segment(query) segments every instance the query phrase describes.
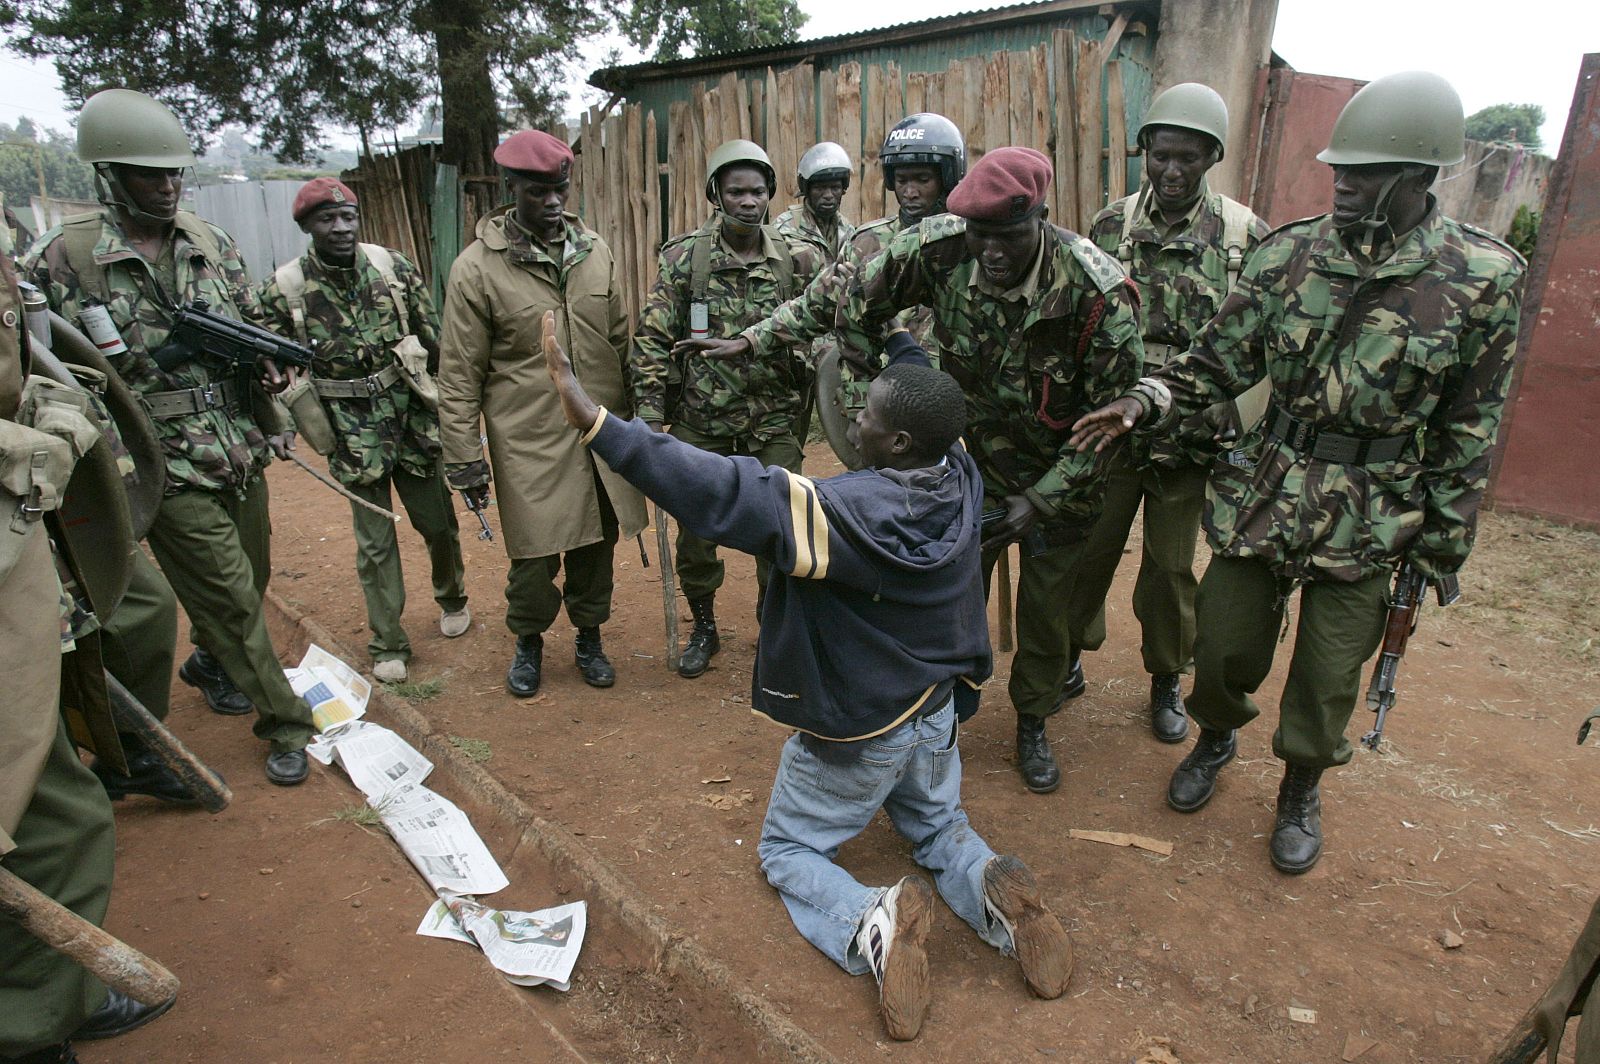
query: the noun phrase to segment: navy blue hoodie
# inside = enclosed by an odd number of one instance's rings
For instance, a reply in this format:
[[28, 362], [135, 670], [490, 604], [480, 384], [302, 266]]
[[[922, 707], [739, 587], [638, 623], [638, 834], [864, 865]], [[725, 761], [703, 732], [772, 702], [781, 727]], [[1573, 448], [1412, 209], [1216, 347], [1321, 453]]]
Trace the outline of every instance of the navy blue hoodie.
[[954, 690], [963, 720], [977, 708], [976, 689], [993, 671], [979, 555], [983, 480], [963, 447], [953, 447], [941, 466], [906, 471], [866, 469], [814, 482], [751, 458], [717, 456], [605, 411], [584, 439], [608, 466], [666, 509], [687, 529], [703, 538], [766, 559], [775, 565], [764, 599], [751, 699], [756, 713], [823, 739], [849, 742], [884, 733], [916, 714], [938, 708]]

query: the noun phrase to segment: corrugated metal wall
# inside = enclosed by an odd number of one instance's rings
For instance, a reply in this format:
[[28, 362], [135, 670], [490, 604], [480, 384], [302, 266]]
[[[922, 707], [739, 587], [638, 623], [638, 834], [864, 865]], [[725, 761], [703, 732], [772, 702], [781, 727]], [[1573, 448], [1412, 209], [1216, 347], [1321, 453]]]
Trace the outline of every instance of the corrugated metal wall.
[[303, 182], [296, 180], [269, 180], [211, 185], [197, 188], [194, 193], [195, 212], [201, 217], [223, 228], [236, 242], [252, 279], [258, 282], [264, 280], [280, 265], [301, 255], [309, 241], [292, 217], [292, 201]]

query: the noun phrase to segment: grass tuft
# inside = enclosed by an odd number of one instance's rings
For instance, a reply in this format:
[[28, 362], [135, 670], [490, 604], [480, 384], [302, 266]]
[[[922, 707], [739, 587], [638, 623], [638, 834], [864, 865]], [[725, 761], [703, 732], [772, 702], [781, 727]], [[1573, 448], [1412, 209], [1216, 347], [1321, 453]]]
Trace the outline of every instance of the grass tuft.
[[407, 681], [386, 685], [389, 691], [413, 703], [428, 701], [438, 697], [446, 687], [445, 679], [436, 677], [431, 679], [416, 681]]
[[492, 755], [491, 743], [487, 740], [467, 738], [451, 735], [447, 740], [471, 761], [478, 763], [488, 762]]

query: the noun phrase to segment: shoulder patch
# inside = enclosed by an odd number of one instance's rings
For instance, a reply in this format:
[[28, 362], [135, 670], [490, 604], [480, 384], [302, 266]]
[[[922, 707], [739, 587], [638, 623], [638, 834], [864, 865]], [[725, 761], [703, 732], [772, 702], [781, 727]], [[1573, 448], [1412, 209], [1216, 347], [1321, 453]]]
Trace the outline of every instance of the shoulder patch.
[[927, 216], [921, 220], [917, 228], [921, 236], [921, 243], [925, 245], [954, 236], [964, 235], [967, 228], [967, 219], [949, 213]]
[[1062, 240], [1099, 290], [1103, 293], [1109, 293], [1121, 287], [1127, 279], [1122, 267], [1089, 239], [1070, 233]]

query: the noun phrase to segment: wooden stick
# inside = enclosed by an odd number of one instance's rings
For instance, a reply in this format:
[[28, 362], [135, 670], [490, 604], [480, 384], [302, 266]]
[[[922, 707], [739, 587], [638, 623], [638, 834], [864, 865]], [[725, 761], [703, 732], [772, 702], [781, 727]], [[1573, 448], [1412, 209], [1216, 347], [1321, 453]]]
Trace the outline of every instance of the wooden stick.
[[1008, 544], [1000, 553], [997, 565], [997, 576], [999, 584], [997, 591], [997, 601], [999, 617], [999, 651], [1003, 653], [1011, 652], [1015, 649], [1013, 625], [1013, 600], [1011, 584], [1010, 548]]
[[105, 677], [113, 713], [118, 729], [136, 734], [184, 784], [208, 812], [218, 812], [227, 807], [232, 797], [231, 790], [213, 771], [202, 762], [114, 676], [106, 672]]
[[156, 1006], [172, 999], [180, 988], [178, 979], [162, 965], [59, 904], [5, 868], [0, 866], [0, 913], [15, 921], [45, 944], [73, 959], [108, 986], [118, 990], [144, 1005]]
[[401, 516], [357, 496], [347, 488], [307, 463], [292, 451], [286, 451], [286, 458], [332, 489], [354, 502], [397, 523], [401, 521]]
[[658, 561], [663, 597], [666, 640], [666, 658], [669, 669], [676, 671], [679, 665], [675, 574], [672, 548], [666, 513], [660, 505], [656, 503], [654, 511], [658, 551]]
[[1534, 1064], [1548, 1045], [1546, 1038], [1538, 1029], [1535, 1022], [1539, 1007], [1537, 1003], [1521, 1017], [1516, 1025], [1488, 1058], [1488, 1064]]

